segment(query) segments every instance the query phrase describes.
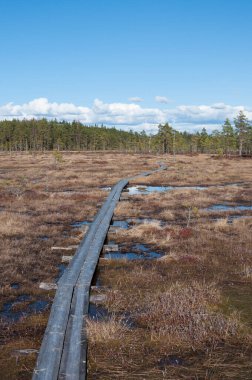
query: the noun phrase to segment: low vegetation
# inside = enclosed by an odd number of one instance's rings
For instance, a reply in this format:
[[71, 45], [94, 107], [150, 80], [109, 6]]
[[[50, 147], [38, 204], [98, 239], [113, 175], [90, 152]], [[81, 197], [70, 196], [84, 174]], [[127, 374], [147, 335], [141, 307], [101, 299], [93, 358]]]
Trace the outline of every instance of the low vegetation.
[[[97, 273], [100, 286], [97, 291], [103, 295], [100, 306], [106, 309], [107, 315], [96, 320], [89, 317], [87, 321], [89, 342], [88, 353], [88, 375], [90, 379], [250, 379], [252, 374], [251, 358], [252, 346], [252, 286], [251, 231], [252, 223], [251, 210], [219, 211], [210, 207], [217, 204], [225, 204], [230, 206], [251, 205], [251, 163], [249, 159], [235, 158], [229, 159], [204, 155], [194, 156], [178, 156], [175, 162], [170, 155], [104, 153], [90, 152], [83, 153], [63, 152], [59, 155], [50, 153], [14, 153], [1, 155], [0, 166], [1, 301], [0, 372], [4, 379], [30, 379], [36, 358], [36, 351], [25, 355], [21, 353], [21, 349], [39, 349], [55, 292], [39, 289], [40, 282], [54, 283], [63, 269], [61, 262], [62, 252], [50, 249], [54, 246], [65, 247], [78, 244], [86, 230], [85, 226], [73, 227], [74, 222], [91, 221], [107, 195], [106, 187], [110, 187], [120, 179], [157, 167], [159, 161], [167, 165], [169, 169], [145, 178], [138, 179], [129, 185], [176, 186], [207, 186], [202, 190], [189, 188], [131, 196], [124, 193], [126, 199], [119, 203], [115, 213], [115, 219], [128, 220], [130, 229], [118, 229], [116, 233], [110, 233], [108, 238], [123, 246], [122, 251], [130, 251], [133, 245], [139, 243], [147, 245], [163, 256], [154, 260], [101, 260]], [[43, 300], [45, 307], [34, 313], [32, 305]], [[3, 313], [8, 309], [17, 318], [14, 322]], [[236, 218], [230, 219], [235, 212]]]
[[[250, 303], [252, 286], [251, 277], [252, 211], [235, 211], [238, 219], [227, 219], [234, 211], [206, 211], [208, 207], [217, 204], [240, 205], [251, 205], [251, 165], [250, 161], [228, 160], [217, 160], [209, 157], [179, 157], [176, 163], [170, 162], [169, 170], [134, 183], [170, 186], [193, 186], [206, 185], [204, 190], [189, 189], [176, 189], [165, 192], [155, 192], [143, 195], [128, 196], [127, 200], [120, 202], [116, 210], [115, 218], [130, 221], [130, 229], [122, 229], [110, 235], [111, 239], [120, 244], [124, 253], [126, 246], [130, 252], [134, 243], [143, 243], [151, 246], [153, 250], [162, 252], [163, 256], [155, 260], [118, 261], [114, 260], [102, 261], [100, 265], [100, 283], [107, 288], [107, 297], [104, 303], [109, 313], [128, 322], [129, 329], [117, 343], [91, 341], [89, 347], [89, 368], [90, 378], [126, 378], [134, 379], [138, 378], [153, 379], [250, 379], [252, 372], [251, 360], [252, 344], [251, 336], [252, 310]], [[188, 227], [188, 209], [192, 210], [191, 220]], [[116, 374], [110, 362], [117, 362]], [[110, 352], [110, 357], [104, 352], [106, 348]], [[119, 351], [124, 358], [119, 358]]]
[[[0, 323], [1, 327], [0, 344], [0, 371], [2, 379], [30, 379], [35, 363], [36, 353], [26, 355], [16, 354], [16, 350], [25, 349], [39, 349], [48, 318], [50, 308], [54, 295], [54, 290], [49, 291], [38, 288], [41, 282], [54, 283], [67, 265], [60, 262], [63, 254], [60, 250], [52, 250], [52, 247], [67, 247], [78, 244], [86, 231], [85, 226], [77, 228], [70, 225], [77, 221], [91, 221], [108, 193], [102, 187], [111, 186], [120, 179], [156, 167], [156, 158], [148, 155], [122, 155], [115, 153], [99, 154], [91, 152], [84, 154], [62, 152], [56, 155], [52, 153], [37, 153], [33, 155], [25, 153], [0, 154], [0, 230], [1, 274], [0, 289], [1, 293], [0, 308]], [[34, 310], [34, 303], [39, 306]]]

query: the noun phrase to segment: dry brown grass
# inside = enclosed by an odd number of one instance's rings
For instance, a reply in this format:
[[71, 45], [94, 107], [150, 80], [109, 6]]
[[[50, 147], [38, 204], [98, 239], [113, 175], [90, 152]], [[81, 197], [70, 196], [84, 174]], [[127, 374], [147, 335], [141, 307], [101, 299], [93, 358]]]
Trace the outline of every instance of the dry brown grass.
[[133, 226], [128, 230], [122, 230], [117, 233], [116, 237], [117, 241], [129, 243], [132, 242], [147, 242], [152, 245], [156, 247], [157, 250], [164, 249], [164, 251], [173, 244], [174, 236], [178, 233], [178, 229], [167, 227], [162, 227], [158, 221], [150, 222], [143, 220], [143, 223]]
[[[1, 260], [0, 275], [1, 297], [0, 306], [21, 294], [33, 295], [35, 299], [46, 298], [52, 302], [54, 291], [46, 292], [39, 289], [39, 282], [54, 282], [59, 273], [58, 266], [61, 262], [62, 253], [50, 250], [52, 246], [69, 246], [75, 244], [84, 236], [85, 231], [73, 229], [70, 224], [76, 221], [92, 220], [100, 206], [98, 205], [106, 198], [108, 193], [100, 188], [104, 186], [111, 186], [123, 177], [131, 176], [158, 166], [156, 162], [158, 158], [145, 155], [132, 155], [113, 153], [65, 153], [63, 155], [63, 162], [56, 166], [52, 153], [38, 153], [33, 156], [23, 153], [11, 154], [0, 154], [0, 256]], [[8, 324], [1, 342], [1, 352], [0, 356], [1, 366], [0, 371], [7, 379], [7, 372], [1, 369], [7, 367], [3, 364], [10, 355], [10, 350], [15, 344], [16, 327], [12, 324]], [[14, 365], [15, 369], [10, 374], [9, 379], [27, 379], [31, 377], [31, 369], [35, 362], [35, 355], [31, 359], [25, 358], [24, 362], [29, 363], [29, 374], [23, 370], [23, 360]], [[38, 332], [37, 336], [33, 336], [27, 326], [27, 333], [17, 324], [21, 336], [28, 338], [30, 348], [35, 340], [37, 347], [41, 340], [45, 325]], [[20, 289], [13, 289], [10, 284], [18, 282]], [[15, 306], [25, 310], [26, 303]], [[5, 323], [3, 319], [1, 326]]]
[[[155, 261], [104, 263], [101, 269], [101, 282], [109, 288], [105, 305], [110, 311], [119, 315], [125, 314], [134, 320], [132, 333], [124, 337], [124, 346], [119, 341], [116, 349], [127, 357], [127, 361], [123, 363], [114, 350], [115, 345], [99, 345], [91, 346], [89, 354], [91, 376], [100, 375], [104, 378], [189, 379], [247, 379], [251, 377], [252, 317], [252, 278], [251, 274], [252, 262], [251, 249], [252, 243], [251, 218], [234, 220], [232, 225], [226, 221], [231, 212], [206, 211], [202, 209], [212, 205], [224, 203], [235, 206], [237, 204], [251, 204], [252, 189], [251, 184], [251, 160], [217, 160], [208, 156], [196, 157], [180, 157], [170, 170], [137, 180], [134, 184], [171, 185], [212, 185], [203, 191], [189, 189], [135, 196], [119, 204], [116, 211], [118, 219], [140, 217], [144, 219], [157, 219], [156, 223], [133, 224], [129, 230], [122, 230], [113, 235], [115, 242], [130, 245], [137, 242], [152, 245], [154, 249], [161, 249], [166, 255]], [[161, 371], [158, 364], [171, 355], [184, 359], [183, 365], [172, 365], [168, 359]], [[100, 351], [106, 347], [112, 357], [119, 362], [116, 376], [110, 359]], [[241, 215], [249, 216], [252, 212], [240, 212]], [[128, 351], [130, 347], [134, 353], [134, 359]], [[187, 227], [189, 210], [191, 212], [189, 225]], [[165, 226], [157, 221], [166, 221]], [[241, 185], [231, 184], [237, 182]]]
[[[174, 185], [178, 186], [201, 185], [208, 185], [223, 184], [237, 182], [247, 182], [251, 183], [251, 160], [231, 159], [217, 159], [208, 155], [188, 156], [179, 155], [175, 164], [171, 159], [169, 165], [169, 170], [159, 173], [154, 174], [151, 178], [143, 178], [134, 182], [136, 184], [161, 185]], [[161, 161], [168, 162], [165, 159]]]
[[87, 319], [87, 328], [88, 338], [91, 343], [97, 343], [102, 342], [104, 343], [114, 341], [123, 340], [124, 336], [128, 331], [128, 329], [124, 322], [115, 316], [111, 316], [108, 320], [104, 321], [98, 321], [90, 319]]
[[213, 307], [221, 301], [220, 293], [214, 284], [204, 284], [197, 282], [190, 283], [175, 283], [165, 292], [158, 295], [154, 298], [149, 296], [145, 303], [146, 307], [142, 310], [140, 309], [136, 315], [136, 319], [140, 326], [144, 327], [150, 330], [152, 340], [163, 340], [165, 337], [167, 346], [176, 347], [180, 346], [182, 349], [191, 348], [195, 349], [203, 348], [207, 345], [216, 346], [219, 342], [223, 342], [234, 336], [238, 336], [239, 326], [239, 321], [237, 313], [227, 318], [222, 313], [213, 311]]
[[[115, 216], [122, 219], [136, 217], [166, 221], [167, 225], [161, 225], [157, 222], [134, 225], [127, 231], [121, 231], [115, 235], [116, 241], [130, 244], [137, 242], [153, 245], [157, 250], [161, 249], [166, 255], [160, 260], [144, 262], [103, 262], [101, 269], [101, 281], [108, 289], [105, 304], [113, 316], [110, 320], [98, 322], [89, 321], [89, 377], [107, 379], [224, 379], [251, 379], [251, 337], [252, 295], [251, 219], [235, 220], [232, 225], [225, 223], [229, 213], [207, 212], [202, 209], [217, 203], [227, 203], [231, 205], [251, 202], [251, 160], [216, 159], [203, 155], [192, 157], [178, 156], [175, 164], [169, 156], [134, 155], [90, 152], [86, 153], [63, 153], [63, 162], [56, 167], [51, 153], [38, 154], [33, 157], [25, 154], [9, 155], [0, 154], [0, 200], [1, 304], [23, 294], [31, 295], [33, 301], [40, 298], [52, 301], [54, 292], [46, 292], [37, 288], [40, 282], [53, 282], [58, 273], [57, 265], [61, 263], [61, 253], [51, 251], [51, 246], [67, 246], [76, 244], [86, 231], [74, 230], [70, 225], [74, 221], [91, 220], [107, 195], [100, 187], [111, 186], [120, 179], [156, 167], [159, 160], [170, 166], [169, 170], [137, 180], [136, 184], [168, 185], [214, 185], [205, 190], [197, 191], [190, 189], [136, 196], [119, 203]], [[39, 348], [49, 312], [40, 315], [29, 316], [15, 325], [2, 324], [0, 367], [4, 378], [27, 380], [31, 376], [36, 356], [18, 359], [18, 363], [11, 355], [12, 350], [18, 348]], [[185, 364], [174, 366], [168, 360], [171, 355], [182, 358]], [[218, 186], [227, 183], [244, 182], [239, 186]], [[20, 283], [20, 289], [16, 290], [9, 285], [14, 282]], [[125, 318], [133, 321], [132, 326], [125, 326]], [[189, 209], [194, 210], [187, 228]]]
[[[129, 314], [134, 326], [126, 331], [120, 339], [111, 341], [91, 340], [89, 347], [89, 371], [91, 378], [97, 376], [104, 378], [139, 378], [156, 379], [163, 378], [170, 379], [177, 378], [205, 378], [206, 371], [217, 379], [241, 379], [251, 371], [250, 355], [251, 343], [236, 310], [226, 314], [222, 312], [221, 306], [224, 300], [218, 285], [211, 282], [192, 281], [195, 264], [192, 268], [185, 282], [176, 282], [176, 278], [185, 277], [185, 273], [189, 270], [188, 263], [174, 263], [173, 268], [163, 263], [144, 263], [135, 265], [129, 262], [121, 266], [107, 265], [101, 276], [102, 281], [109, 287], [113, 287], [108, 294], [106, 305], [115, 315]], [[182, 358], [184, 363], [182, 366], [169, 364], [169, 357]], [[163, 359], [168, 361], [161, 370], [159, 364]]]

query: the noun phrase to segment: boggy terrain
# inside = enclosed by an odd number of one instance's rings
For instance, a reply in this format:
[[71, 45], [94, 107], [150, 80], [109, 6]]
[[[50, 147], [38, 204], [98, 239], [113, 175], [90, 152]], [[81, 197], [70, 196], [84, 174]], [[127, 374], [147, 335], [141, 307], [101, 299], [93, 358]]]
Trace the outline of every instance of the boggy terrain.
[[[252, 375], [252, 227], [252, 166], [250, 160], [229, 160], [206, 156], [185, 157], [179, 156], [175, 163], [170, 159], [168, 170], [132, 182], [129, 186], [129, 192], [124, 193], [113, 218], [124, 221], [120, 228], [109, 234], [109, 239], [119, 246], [120, 255], [105, 255], [105, 259], [101, 259], [97, 276], [99, 286], [93, 290], [96, 312], [92, 309], [89, 319], [89, 379], [250, 379]], [[159, 258], [150, 259], [146, 246], [150, 251], [161, 254]], [[139, 244], [144, 245], [144, 251], [138, 252]]]
[[[38, 288], [41, 282], [52, 283], [56, 281], [64, 269], [61, 259], [65, 252], [51, 247], [68, 247], [77, 245], [85, 232], [85, 226], [93, 218], [107, 194], [106, 189], [122, 178], [155, 168], [162, 162], [168, 166], [167, 170], [132, 182], [129, 187], [140, 186], [136, 195], [124, 192], [113, 219], [123, 220], [127, 228], [114, 230], [107, 238], [120, 246], [119, 258], [124, 258], [123, 254], [133, 251], [132, 260], [113, 259], [112, 255], [100, 261], [94, 284], [88, 324], [89, 345], [88, 358], [90, 379], [185, 379], [250, 379], [252, 375], [251, 356], [252, 298], [251, 219], [251, 159], [220, 159], [208, 156], [178, 156], [175, 163], [170, 155], [90, 153], [58, 153], [1, 155], [0, 166], [1, 301], [0, 306], [1, 335], [0, 340], [0, 371], [2, 379], [30, 379], [55, 292]], [[156, 186], [176, 186], [166, 191], [146, 191], [145, 185]], [[148, 251], [158, 253], [147, 260]], [[34, 350], [25, 353], [22, 349]], [[187, 186], [203, 187], [194, 189]]]
[[[35, 363], [36, 355], [42, 340], [55, 290], [44, 290], [39, 287], [41, 283], [55, 283], [64, 270], [66, 264], [61, 264], [62, 256], [74, 253], [51, 248], [77, 246], [85, 232], [85, 224], [75, 222], [91, 221], [108, 193], [102, 188], [112, 185], [122, 178], [158, 167], [158, 157], [146, 155], [107, 153], [63, 153], [51, 152], [43, 154], [0, 154], [0, 252], [1, 264], [0, 289], [1, 293], [0, 308], [0, 369], [1, 379], [30, 379]], [[27, 349], [35, 351], [22, 351]]]

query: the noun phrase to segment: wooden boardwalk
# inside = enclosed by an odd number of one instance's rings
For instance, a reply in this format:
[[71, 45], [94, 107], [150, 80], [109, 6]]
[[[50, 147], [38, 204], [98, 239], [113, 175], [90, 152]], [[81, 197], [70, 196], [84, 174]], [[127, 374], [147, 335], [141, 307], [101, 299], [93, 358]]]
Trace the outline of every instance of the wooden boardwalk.
[[160, 166], [160, 168], [149, 172], [141, 173], [139, 176], [119, 181], [112, 189], [108, 197], [97, 214], [86, 235], [81, 242], [75, 254], [68, 267], [65, 271], [58, 284], [58, 288], [52, 306], [51, 311], [33, 375], [33, 380], [49, 380], [64, 379], [73, 380], [86, 379], [87, 375], [87, 344], [86, 327], [85, 325], [89, 307], [89, 296], [92, 280], [107, 234], [116, 205], [120, 198], [121, 192], [127, 185], [130, 179], [146, 176], [158, 171], [164, 170], [165, 166]]

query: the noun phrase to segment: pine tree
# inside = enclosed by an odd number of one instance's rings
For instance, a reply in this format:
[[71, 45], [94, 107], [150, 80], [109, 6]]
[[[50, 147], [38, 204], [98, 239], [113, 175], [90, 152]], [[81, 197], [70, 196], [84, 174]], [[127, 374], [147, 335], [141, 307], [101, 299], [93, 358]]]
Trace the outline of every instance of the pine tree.
[[169, 153], [170, 147], [171, 149], [173, 134], [172, 135], [173, 131], [172, 128], [167, 122], [166, 124], [158, 126], [158, 136], [162, 145], [163, 154], [164, 153]]
[[224, 151], [226, 155], [230, 155], [232, 150], [233, 151], [234, 151], [236, 147], [236, 141], [235, 132], [233, 128], [229, 119], [227, 118], [224, 123], [222, 127], [222, 133], [224, 145]]
[[240, 111], [238, 115], [234, 120], [236, 131], [237, 135], [238, 133], [239, 145], [239, 156], [242, 156], [243, 150], [243, 146], [246, 138], [246, 134], [249, 128], [249, 124], [248, 120], [243, 112], [244, 111]]

